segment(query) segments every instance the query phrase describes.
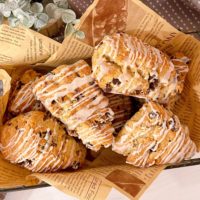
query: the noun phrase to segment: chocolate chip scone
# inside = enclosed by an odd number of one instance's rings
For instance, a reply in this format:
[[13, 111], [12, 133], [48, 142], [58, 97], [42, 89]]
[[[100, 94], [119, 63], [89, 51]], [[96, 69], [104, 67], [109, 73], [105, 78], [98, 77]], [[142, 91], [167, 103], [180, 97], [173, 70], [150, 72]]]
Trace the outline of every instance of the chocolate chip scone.
[[58, 123], [56, 119], [51, 117], [40, 111], [32, 111], [20, 115], [8, 121], [1, 129], [0, 135], [1, 151], [3, 157], [13, 163], [19, 164], [24, 167], [34, 172], [52, 172], [68, 168], [69, 167], [76, 169], [83, 163], [86, 155], [86, 150], [84, 146], [79, 142], [78, 142], [72, 137], [68, 135], [63, 126]]
[[91, 76], [91, 68], [85, 61], [81, 60], [71, 65], [64, 65], [60, 66], [38, 80], [34, 86], [33, 91], [37, 99], [41, 101], [42, 103], [51, 114], [56, 117], [65, 124], [68, 130], [70, 135], [80, 138], [85, 145], [89, 148], [97, 152], [102, 146], [107, 147], [112, 144], [113, 136], [114, 129], [111, 123], [113, 119], [113, 112], [108, 106], [108, 100], [103, 94], [101, 90]]
[[192, 157], [196, 151], [196, 147], [194, 143], [190, 138], [188, 128], [180, 123], [178, 117], [171, 112], [167, 110], [162, 106], [153, 102], [149, 102], [144, 104], [142, 108], [129, 120], [127, 122], [118, 135], [115, 139], [112, 149], [116, 152], [125, 156], [127, 156], [126, 162], [135, 166], [140, 167], [146, 167], [154, 165], [159, 165], [163, 164], [180, 162], [184, 159], [188, 159]]
[[13, 88], [13, 90], [11, 94], [8, 107], [8, 111], [14, 115], [25, 112], [33, 110], [40, 110], [40, 111], [44, 110], [44, 108], [40, 102], [36, 100], [36, 99], [32, 91], [33, 85], [34, 85], [34, 81], [42, 75], [38, 73], [33, 70], [27, 70], [22, 76], [19, 81], [16, 82]]
[[123, 94], [129, 96], [133, 96], [141, 98], [149, 99], [161, 103], [167, 103], [168, 100], [173, 97], [180, 92], [179, 89], [178, 71], [168, 56], [159, 50], [143, 42], [137, 38], [124, 33], [116, 33], [109, 36], [105, 36], [101, 43], [96, 46], [92, 59], [93, 76], [96, 80], [99, 86], [106, 92], [110, 93]]
[[114, 114], [113, 126], [114, 126], [116, 132], [117, 132], [123, 127], [127, 120], [131, 118], [133, 111], [133, 106], [132, 102], [131, 97], [122, 95], [113, 94], [105, 93], [105, 95], [109, 100], [109, 107], [113, 110]]

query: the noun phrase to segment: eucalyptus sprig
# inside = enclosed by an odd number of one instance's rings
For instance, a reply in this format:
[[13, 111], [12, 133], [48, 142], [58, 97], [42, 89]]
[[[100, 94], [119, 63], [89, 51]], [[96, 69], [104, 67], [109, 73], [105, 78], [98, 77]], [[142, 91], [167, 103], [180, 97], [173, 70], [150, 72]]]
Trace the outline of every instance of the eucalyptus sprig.
[[76, 18], [76, 14], [73, 10], [69, 9], [68, 1], [66, 0], [53, 0], [53, 3], [51, 3], [47, 4], [45, 8], [47, 15], [51, 18], [56, 19], [60, 19], [60, 17], [65, 24], [66, 24], [65, 29], [65, 36], [71, 35], [72, 34], [76, 36], [77, 38], [82, 39], [86, 36], [85, 35], [84, 32], [77, 30], [76, 30], [74, 26], [81, 20], [77, 19]]
[[44, 26], [48, 23], [49, 18], [47, 14], [43, 12], [44, 9], [42, 4], [37, 2], [31, 4], [31, 0], [2, 0], [0, 3], [0, 22], [2, 23], [4, 18], [7, 18], [10, 26], [15, 27], [21, 24], [29, 28], [33, 28], [37, 30], [41, 29]]
[[15, 27], [19, 25], [23, 25], [29, 28], [32, 28], [36, 30], [40, 30], [40, 29], [48, 24], [51, 19], [62, 19], [62, 21], [66, 24], [65, 29], [65, 36], [71, 35], [71, 34], [75, 35], [78, 39], [83, 39], [85, 36], [84, 32], [76, 30], [74, 26], [78, 23], [79, 23], [79, 19], [76, 19], [76, 15], [74, 11], [69, 8], [68, 1], [66, 0], [49, 0], [45, 7], [45, 9], [42, 3], [37, 2], [33, 2], [30, 0], [0, 0], [0, 24], [2, 24], [4, 19], [6, 18], [7, 19], [10, 26]]

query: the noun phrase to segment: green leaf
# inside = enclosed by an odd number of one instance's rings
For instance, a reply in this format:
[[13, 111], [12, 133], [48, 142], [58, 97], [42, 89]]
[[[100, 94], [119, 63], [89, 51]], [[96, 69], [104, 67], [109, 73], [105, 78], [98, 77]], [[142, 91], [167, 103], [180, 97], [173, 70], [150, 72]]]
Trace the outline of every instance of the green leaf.
[[69, 36], [69, 35], [74, 33], [75, 32], [75, 28], [74, 27], [71, 23], [66, 25], [64, 35], [65, 33], [65, 37]]
[[34, 24], [34, 26], [36, 29], [40, 29], [46, 25], [47, 25], [49, 19], [48, 15], [44, 13], [41, 13], [37, 15], [37, 18]]
[[84, 39], [85, 37], [85, 33], [82, 31], [76, 31], [75, 33], [75, 37], [79, 39]]
[[45, 10], [47, 14], [50, 18], [54, 18], [54, 13], [57, 8], [57, 6], [55, 4], [51, 3], [50, 3], [46, 5]]
[[3, 11], [2, 13], [4, 17], [8, 18], [11, 14], [11, 11]]
[[76, 15], [74, 11], [69, 9], [68, 9], [64, 11], [63, 10], [62, 17], [63, 22], [67, 24], [72, 22], [76, 20]]
[[57, 8], [54, 10], [53, 17], [55, 19], [60, 19], [61, 18], [63, 13], [65, 10], [62, 8]]
[[30, 10], [34, 13], [42, 13], [43, 11], [43, 5], [40, 3], [36, 2], [32, 4], [30, 8]]
[[20, 20], [22, 25], [26, 26], [27, 28], [31, 28], [33, 25], [35, 21], [35, 17], [33, 16], [25, 16], [21, 19], [23, 20]]
[[10, 26], [12, 27], [16, 27], [20, 24], [20, 20], [18, 18], [14, 17], [9, 17], [8, 20]]
[[77, 24], [80, 23], [80, 19], [77, 19], [72, 22], [74, 26], [75, 25]]
[[60, 8], [62, 8], [67, 9], [68, 7], [68, 1], [66, 0], [53, 0], [54, 3]]

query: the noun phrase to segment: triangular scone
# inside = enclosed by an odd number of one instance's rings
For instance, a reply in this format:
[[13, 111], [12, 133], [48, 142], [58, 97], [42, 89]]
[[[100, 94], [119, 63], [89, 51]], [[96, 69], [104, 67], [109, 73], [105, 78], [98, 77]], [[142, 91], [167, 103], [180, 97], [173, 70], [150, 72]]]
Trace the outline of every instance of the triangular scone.
[[42, 103], [51, 114], [56, 117], [65, 124], [70, 134], [74, 136], [79, 137], [86, 146], [94, 151], [98, 151], [102, 146], [107, 147], [111, 145], [113, 139], [113, 135], [114, 129], [111, 123], [113, 119], [113, 112], [108, 106], [108, 100], [103, 94], [103, 93], [94, 80], [91, 76], [91, 68], [85, 61], [81, 60], [71, 65], [63, 65], [58, 67], [51, 72], [40, 78], [36, 83], [34, 87], [33, 91], [37, 99], [41, 101]]
[[115, 139], [113, 145], [112, 149], [116, 152], [125, 156], [127, 156], [127, 163], [140, 167], [146, 167], [154, 165], [158, 165], [163, 164], [180, 162], [184, 159], [188, 159], [192, 157], [196, 151], [196, 147], [194, 143], [189, 136], [189, 131], [187, 127], [182, 125], [181, 124], [177, 116], [172, 113], [173, 112], [167, 110], [162, 106], [153, 102], [149, 102], [144, 104], [142, 108], [129, 120], [127, 122], [118, 135]]
[[77, 169], [84, 162], [86, 154], [86, 148], [81, 143], [76, 141], [73, 137], [69, 136], [65, 130], [65, 129], [56, 119], [45, 113], [40, 111], [32, 111], [20, 115], [6, 122], [6, 123], [1, 129], [0, 140], [1, 150], [3, 157], [13, 163], [19, 164], [24, 167], [34, 172], [51, 172], [60, 170], [65, 169], [69, 167]]
[[[96, 80], [98, 84], [105, 92], [119, 94], [152, 100], [163, 104], [167, 103], [169, 99], [180, 93], [180, 86], [178, 78], [179, 73], [169, 57], [158, 49], [143, 42], [139, 39], [125, 33], [117, 33], [105, 36], [101, 43], [96, 46], [92, 59], [92, 64], [93, 76]], [[185, 64], [186, 70], [188, 69]]]
[[8, 109], [9, 113], [12, 113], [12, 115], [18, 115], [18, 114], [33, 110], [45, 111], [44, 110], [44, 108], [40, 102], [36, 100], [36, 99], [32, 91], [32, 88], [34, 84], [34, 81], [38, 79], [41, 75], [41, 74], [31, 69], [25, 72], [17, 82], [13, 84], [12, 90], [9, 101]]

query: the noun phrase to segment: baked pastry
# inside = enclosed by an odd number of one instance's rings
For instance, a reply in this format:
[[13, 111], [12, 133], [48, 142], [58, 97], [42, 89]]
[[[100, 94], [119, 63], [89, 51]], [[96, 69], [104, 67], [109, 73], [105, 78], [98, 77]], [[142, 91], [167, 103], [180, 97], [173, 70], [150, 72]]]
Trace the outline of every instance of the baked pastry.
[[44, 108], [40, 102], [36, 100], [36, 99], [32, 91], [32, 88], [34, 84], [34, 81], [42, 75], [38, 73], [33, 70], [27, 70], [22, 76], [19, 81], [16, 82], [11, 95], [8, 107], [8, 111], [14, 115], [25, 112], [33, 110], [40, 110], [40, 111], [44, 110]]
[[157, 103], [150, 102], [144, 104], [142, 108], [129, 120], [127, 122], [118, 135], [115, 139], [112, 147], [113, 151], [114, 151], [127, 157], [126, 162], [135, 166], [140, 167], [148, 167], [153, 165], [157, 165], [180, 162], [184, 159], [188, 159], [192, 157], [196, 151], [196, 147], [194, 143], [189, 136], [189, 132], [187, 127], [181, 124], [177, 116]]
[[105, 95], [109, 100], [109, 107], [113, 110], [114, 114], [114, 118], [113, 122], [112, 122], [116, 132], [117, 132], [123, 127], [127, 120], [131, 118], [133, 110], [133, 106], [131, 97], [122, 95], [113, 94], [105, 93]]
[[171, 58], [171, 60], [173, 63], [177, 72], [178, 85], [177, 86], [178, 94], [175, 96], [169, 99], [165, 106], [167, 108], [171, 110], [173, 110], [175, 103], [179, 98], [182, 91], [184, 87], [184, 84], [186, 76], [189, 70], [188, 63], [191, 60], [183, 54], [179, 52], [176, 52]]
[[129, 96], [134, 96], [139, 98], [143, 98], [159, 102], [160, 103], [167, 103], [168, 100], [176, 95], [179, 91], [178, 72], [168, 56], [159, 50], [143, 42], [137, 38], [124, 33], [116, 33], [109, 36], [105, 36], [100, 44], [96, 46], [92, 59], [93, 76], [96, 80], [99, 86], [106, 92], [110, 93], [123, 94]]
[[64, 65], [60, 66], [38, 80], [34, 86], [33, 91], [37, 99], [40, 100], [48, 111], [66, 125], [70, 135], [80, 138], [85, 145], [91, 150], [98, 151], [102, 146], [107, 147], [112, 144], [114, 128], [112, 126], [111, 122], [113, 119], [113, 112], [108, 106], [108, 99], [104, 96], [102, 92], [91, 76], [91, 68], [85, 61], [81, 60], [71, 65]]
[[68, 167], [77, 168], [83, 163], [86, 155], [86, 149], [81, 143], [76, 141], [73, 137], [69, 136], [63, 127], [56, 119], [51, 117], [43, 112], [39, 111], [31, 111], [25, 114], [21, 114], [7, 122], [1, 129], [0, 140], [1, 146], [1, 150], [3, 157], [13, 163], [19, 164], [28, 169], [34, 172], [51, 172], [68, 168]]

